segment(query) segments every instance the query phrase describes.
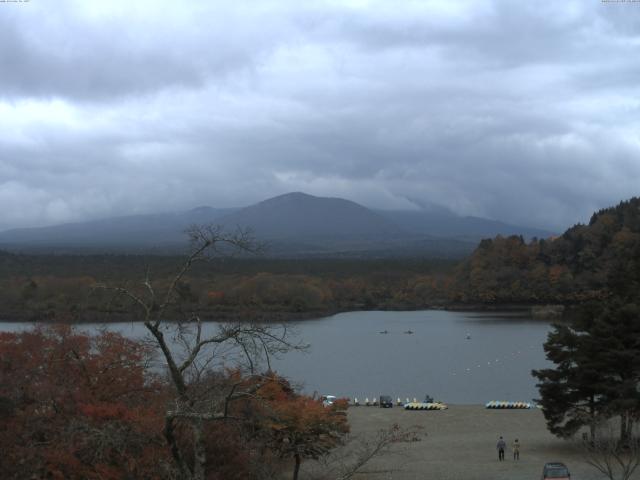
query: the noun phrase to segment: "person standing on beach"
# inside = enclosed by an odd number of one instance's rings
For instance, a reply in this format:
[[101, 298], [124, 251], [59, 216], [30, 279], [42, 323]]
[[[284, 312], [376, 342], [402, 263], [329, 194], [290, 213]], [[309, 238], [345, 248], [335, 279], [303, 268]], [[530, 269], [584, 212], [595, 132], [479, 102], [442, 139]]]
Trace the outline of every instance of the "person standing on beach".
[[499, 461], [504, 461], [504, 456], [506, 445], [506, 444], [502, 436], [500, 436], [496, 446], [498, 453]]
[[514, 460], [519, 460], [519, 454], [520, 444], [517, 438], [515, 440], [512, 446], [513, 450], [513, 456]]

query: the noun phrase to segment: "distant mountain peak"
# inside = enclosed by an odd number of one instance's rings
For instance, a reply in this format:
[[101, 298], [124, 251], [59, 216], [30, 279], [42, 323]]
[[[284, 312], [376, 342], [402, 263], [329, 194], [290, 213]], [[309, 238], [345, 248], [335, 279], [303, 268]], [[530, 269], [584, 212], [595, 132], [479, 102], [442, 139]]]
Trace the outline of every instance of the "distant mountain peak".
[[276, 238], [344, 238], [348, 237], [359, 238], [369, 238], [373, 236], [397, 236], [401, 234], [401, 229], [376, 213], [365, 207], [352, 201], [339, 198], [318, 197], [301, 192], [292, 192], [270, 198], [221, 218], [221, 222], [230, 225], [242, 225], [250, 227], [258, 236], [271, 239]]
[[290, 192], [279, 195], [271, 198], [271, 199], [284, 198], [289, 198], [293, 199], [300, 198], [319, 198], [319, 197], [299, 191], [293, 191], [295, 192]]
[[437, 251], [445, 255], [471, 251], [477, 240], [499, 234], [519, 234], [542, 237], [549, 236], [523, 227], [517, 227], [484, 219], [459, 217], [440, 206], [414, 201], [422, 209], [407, 211], [374, 211], [356, 202], [342, 198], [315, 196], [299, 191], [282, 194], [242, 208], [214, 208], [204, 205], [186, 211], [111, 218], [74, 224], [0, 232], [0, 248], [7, 247], [19, 249], [34, 247], [103, 248], [146, 248], [184, 245], [185, 239], [184, 230], [194, 224], [217, 224], [229, 229], [240, 227], [249, 228], [258, 240], [274, 243], [285, 256], [303, 252], [341, 255], [346, 252], [372, 251], [385, 255], [394, 255], [398, 252], [410, 252]]
[[320, 197], [298, 191], [290, 192], [266, 199], [257, 204], [276, 203], [296, 202], [305, 201], [311, 201], [334, 200], [344, 200], [330, 197]]

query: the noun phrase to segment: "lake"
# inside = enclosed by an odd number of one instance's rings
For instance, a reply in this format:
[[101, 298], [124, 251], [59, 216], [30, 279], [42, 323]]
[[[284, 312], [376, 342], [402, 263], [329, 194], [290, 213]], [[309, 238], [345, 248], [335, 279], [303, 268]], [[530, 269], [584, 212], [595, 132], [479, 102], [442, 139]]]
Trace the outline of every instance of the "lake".
[[[429, 310], [404, 312], [377, 311], [343, 313], [315, 320], [307, 320], [295, 323], [296, 334], [303, 342], [311, 344], [307, 352], [291, 352], [272, 362], [273, 368], [309, 393], [331, 394], [364, 400], [382, 395], [422, 400], [426, 394], [451, 404], [475, 404], [495, 400], [529, 401], [537, 396], [534, 379], [530, 374], [531, 370], [548, 366], [542, 346], [550, 329], [549, 323], [524, 317], [516, 313], [483, 313]], [[109, 328], [131, 337], [140, 337], [144, 331], [142, 324], [110, 324]], [[3, 321], [0, 325], [1, 330], [21, 330], [29, 325]], [[89, 330], [98, 325], [85, 325]]]

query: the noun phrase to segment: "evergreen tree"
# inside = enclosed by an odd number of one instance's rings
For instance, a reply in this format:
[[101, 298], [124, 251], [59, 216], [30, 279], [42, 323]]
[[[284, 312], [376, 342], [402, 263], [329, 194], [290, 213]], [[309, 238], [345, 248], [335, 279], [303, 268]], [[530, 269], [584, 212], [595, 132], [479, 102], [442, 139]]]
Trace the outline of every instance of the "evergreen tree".
[[634, 420], [640, 412], [640, 341], [640, 310], [636, 303], [629, 303], [617, 299], [607, 303], [593, 318], [592, 322], [589, 326], [589, 340], [597, 351], [598, 367], [603, 378], [602, 391], [607, 407], [607, 416], [620, 416], [620, 439], [624, 444], [630, 440]]
[[556, 364], [555, 368], [535, 370], [531, 373], [541, 382], [537, 385], [541, 396], [540, 401], [549, 431], [562, 438], [572, 437], [582, 426], [589, 426], [592, 438], [595, 436], [596, 420], [603, 407], [602, 387], [604, 379], [598, 368], [593, 343], [589, 341], [588, 336], [569, 326], [563, 325], [555, 325], [544, 346], [547, 359]]
[[549, 430], [560, 437], [571, 437], [583, 426], [589, 426], [593, 438], [597, 421], [604, 418], [620, 417], [620, 441], [627, 442], [630, 438], [634, 420], [640, 412], [640, 321], [640, 310], [636, 304], [616, 298], [600, 305], [592, 304], [585, 306], [580, 314], [568, 325], [556, 325], [544, 346], [548, 359], [555, 364], [555, 368], [535, 370], [531, 373], [539, 380], [540, 400]]

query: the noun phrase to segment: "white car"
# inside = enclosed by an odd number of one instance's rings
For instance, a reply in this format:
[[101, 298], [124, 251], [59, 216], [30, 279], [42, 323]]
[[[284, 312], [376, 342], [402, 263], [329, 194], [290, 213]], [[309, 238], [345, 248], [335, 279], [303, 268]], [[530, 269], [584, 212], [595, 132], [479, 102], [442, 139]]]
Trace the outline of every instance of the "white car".
[[324, 395], [321, 397], [323, 406], [328, 407], [332, 405], [335, 401], [337, 397], [332, 395]]

